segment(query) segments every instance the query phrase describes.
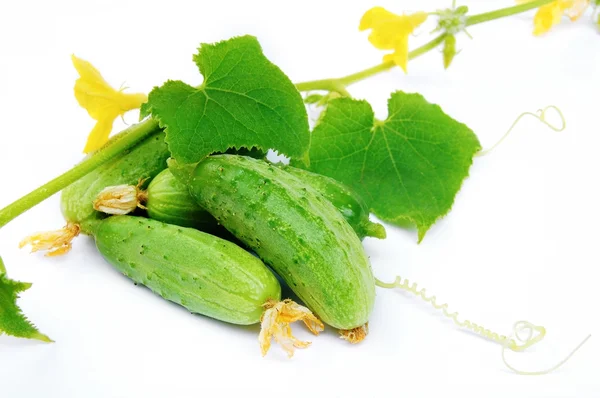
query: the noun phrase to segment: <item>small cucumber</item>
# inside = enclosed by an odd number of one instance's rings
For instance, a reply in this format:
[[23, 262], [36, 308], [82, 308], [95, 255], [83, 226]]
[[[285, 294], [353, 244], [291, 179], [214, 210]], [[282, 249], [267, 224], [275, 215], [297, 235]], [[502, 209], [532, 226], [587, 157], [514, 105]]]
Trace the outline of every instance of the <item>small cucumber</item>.
[[246, 325], [258, 323], [264, 311], [263, 305], [269, 300], [279, 301], [281, 297], [281, 288], [275, 276], [259, 259], [232, 243], [195, 229], [176, 226], [145, 218], [125, 215], [111, 217], [98, 221], [91, 222], [91, 233], [95, 237], [97, 248], [105, 259], [117, 269], [132, 280], [147, 287], [164, 298], [183, 306], [192, 312], [205, 315], [229, 323]]
[[349, 187], [329, 177], [294, 167], [285, 165], [280, 165], [282, 169], [304, 181], [313, 187], [333, 204], [342, 214], [355, 231], [361, 240], [368, 236], [383, 239], [386, 237], [386, 232], [384, 227], [380, 224], [369, 221], [369, 208], [359, 195]]
[[218, 224], [215, 218], [206, 211], [201, 208], [190, 195], [186, 186], [177, 180], [169, 170], [165, 169], [154, 178], [149, 185], [146, 192], [147, 198], [145, 205], [149, 217], [153, 219], [172, 224], [185, 227], [192, 227], [207, 232], [211, 232], [215, 230]]
[[219, 155], [209, 157], [198, 164], [189, 180], [190, 191], [200, 205], [207, 210], [234, 235], [252, 249], [267, 264], [271, 266], [310, 309], [326, 323], [336, 328], [345, 330], [361, 327], [367, 323], [374, 304], [375, 294], [375, 284], [368, 258], [356, 233], [335, 207], [308, 184], [279, 168], [264, 161], [236, 155]]
[[156, 132], [116, 159], [98, 168], [64, 189], [61, 195], [61, 206], [62, 212], [67, 221], [71, 223], [80, 224], [82, 232], [87, 233], [87, 220], [92, 221], [107, 216], [94, 210], [93, 203], [99, 193], [106, 187], [127, 184], [136, 185], [140, 178], [152, 178], [167, 167], [166, 161], [169, 157], [169, 152], [165, 140], [165, 133], [157, 129]]
[[221, 225], [217, 221], [210, 213], [200, 207], [190, 194], [186, 186], [177, 180], [169, 169], [165, 169], [153, 179], [145, 192], [146, 200], [145, 206], [149, 218], [160, 221], [179, 226], [195, 228], [201, 231], [206, 232], [224, 239], [244, 248], [246, 248], [244, 244], [240, 241]]

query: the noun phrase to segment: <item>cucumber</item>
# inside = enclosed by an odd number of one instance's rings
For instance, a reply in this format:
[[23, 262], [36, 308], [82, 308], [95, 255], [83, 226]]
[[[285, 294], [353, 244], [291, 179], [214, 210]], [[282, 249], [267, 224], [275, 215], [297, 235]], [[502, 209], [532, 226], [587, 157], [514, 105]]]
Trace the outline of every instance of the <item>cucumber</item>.
[[94, 210], [93, 203], [100, 191], [107, 187], [125, 184], [136, 185], [140, 178], [153, 178], [161, 171], [167, 168], [166, 161], [170, 156], [165, 140], [165, 133], [160, 130], [156, 132], [116, 159], [98, 168], [64, 189], [61, 195], [61, 210], [66, 220], [70, 223], [79, 224], [83, 233], [88, 233], [88, 223], [107, 216]]
[[304, 181], [313, 187], [334, 205], [342, 214], [355, 231], [361, 240], [368, 236], [385, 240], [386, 234], [385, 228], [380, 224], [371, 222], [369, 219], [370, 212], [368, 207], [361, 197], [349, 187], [334, 179], [326, 176], [301, 169], [286, 165], [279, 165], [282, 169]]
[[[149, 217], [154, 219], [173, 224], [188, 227], [193, 227], [203, 231], [210, 232], [215, 231], [218, 223], [208, 212], [202, 209], [190, 195], [186, 186], [174, 177], [170, 170], [163, 170], [150, 184], [147, 191], [148, 198], [146, 205]], [[353, 191], [345, 185], [329, 177], [281, 164], [276, 164], [287, 172], [292, 174], [312, 186], [335, 206], [342, 214], [355, 231], [361, 240], [368, 236], [384, 239], [386, 235], [385, 229], [381, 224], [370, 222], [369, 217], [369, 211], [364, 201]]]
[[215, 231], [218, 225], [216, 219], [205, 210], [200, 207], [190, 195], [188, 189], [183, 183], [179, 182], [169, 170], [165, 169], [154, 178], [149, 185], [146, 192], [147, 198], [145, 205], [147, 209], [147, 213], [150, 218], [171, 224], [186, 227], [192, 227], [207, 232]]
[[247, 325], [259, 323], [264, 310], [263, 305], [270, 300], [279, 301], [281, 297], [281, 288], [275, 276], [259, 259], [232, 243], [195, 229], [176, 226], [141, 217], [124, 215], [107, 218], [103, 220], [90, 222], [90, 230], [96, 241], [97, 248], [104, 258], [118, 270], [137, 283], [143, 285], [168, 300], [181, 305], [190, 311], [233, 324]]
[[271, 266], [310, 309], [326, 323], [333, 327], [344, 330], [360, 327], [367, 323], [374, 304], [375, 294], [375, 282], [367, 256], [358, 237], [350, 225], [333, 205], [309, 185], [298, 178], [267, 162], [237, 155], [218, 155], [209, 157], [198, 164], [189, 179], [190, 191], [201, 207], [207, 210], [228, 230], [256, 253], [266, 264]]

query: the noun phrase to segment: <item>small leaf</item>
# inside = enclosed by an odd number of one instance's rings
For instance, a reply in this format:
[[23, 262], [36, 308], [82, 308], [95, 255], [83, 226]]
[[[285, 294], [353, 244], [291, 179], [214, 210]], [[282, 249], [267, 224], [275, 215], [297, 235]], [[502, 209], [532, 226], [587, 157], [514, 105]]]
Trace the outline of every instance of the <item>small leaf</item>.
[[456, 121], [444, 113], [439, 106], [428, 103], [421, 95], [394, 92], [388, 102], [389, 117], [384, 121], [376, 120], [372, 109], [368, 102], [342, 98], [331, 101], [320, 122], [313, 131], [310, 152], [310, 170], [336, 179], [354, 188], [367, 202], [374, 213], [382, 220], [401, 225], [407, 220], [416, 224], [420, 242], [431, 225], [451, 209], [455, 196], [468, 174], [474, 154], [480, 150], [480, 143], [472, 131], [465, 125]]
[[287, 156], [301, 158], [306, 156], [309, 144], [308, 119], [301, 95], [287, 76], [264, 56], [257, 39], [248, 35], [213, 44], [203, 44], [194, 59], [204, 77], [204, 82], [198, 89], [179, 81], [169, 81], [150, 93], [148, 103], [143, 106], [142, 114], [152, 114], [166, 130], [166, 139], [173, 158], [180, 164], [196, 163], [213, 152], [224, 152], [230, 148], [255, 147], [265, 150], [273, 149]]
[[32, 284], [10, 280], [5, 274], [5, 267], [0, 257], [0, 334], [5, 333], [12, 336], [40, 340], [46, 342], [53, 342], [49, 337], [39, 332], [37, 328], [30, 323], [23, 314], [21, 310], [17, 305], [18, 293], [22, 292], [30, 288]]

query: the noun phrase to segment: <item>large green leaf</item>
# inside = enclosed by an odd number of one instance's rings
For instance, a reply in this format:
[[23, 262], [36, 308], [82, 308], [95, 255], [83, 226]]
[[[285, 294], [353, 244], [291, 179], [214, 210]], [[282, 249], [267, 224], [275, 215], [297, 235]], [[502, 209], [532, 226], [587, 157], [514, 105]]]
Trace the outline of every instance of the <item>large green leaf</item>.
[[203, 44], [194, 59], [204, 78], [203, 84], [196, 88], [179, 81], [169, 81], [150, 93], [148, 102], [142, 109], [143, 114], [151, 113], [166, 130], [167, 142], [173, 158], [180, 164], [196, 163], [211, 153], [224, 151], [233, 147], [260, 148], [264, 150], [273, 149], [280, 153], [291, 157], [302, 158], [306, 156], [309, 144], [308, 120], [302, 98], [288, 77], [265, 57], [257, 40], [250, 36], [243, 36], [213, 44]]
[[373, 109], [367, 102], [344, 98], [332, 100], [312, 134], [310, 152], [310, 170], [336, 179], [354, 188], [367, 202], [374, 213], [383, 220], [391, 223], [402, 224], [407, 220], [417, 225], [420, 242], [431, 226], [451, 209], [455, 197], [468, 173], [474, 154], [480, 150], [480, 144], [474, 133], [465, 125], [456, 121], [442, 111], [440, 107], [429, 103], [421, 95], [394, 92], [388, 102], [389, 117], [384, 121], [375, 120]]

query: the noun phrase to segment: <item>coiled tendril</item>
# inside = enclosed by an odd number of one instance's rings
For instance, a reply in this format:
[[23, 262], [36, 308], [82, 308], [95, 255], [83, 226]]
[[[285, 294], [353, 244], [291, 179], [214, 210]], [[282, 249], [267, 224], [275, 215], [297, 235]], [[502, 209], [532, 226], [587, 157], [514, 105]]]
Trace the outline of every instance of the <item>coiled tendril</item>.
[[[474, 156], [484, 156], [489, 154], [507, 138], [522, 118], [526, 116], [530, 116], [534, 117], [551, 129], [556, 132], [560, 132], [566, 129], [566, 120], [563, 114], [559, 108], [553, 105], [551, 105], [539, 110], [535, 113], [529, 112], [525, 112], [518, 116], [509, 129], [493, 146], [485, 150], [480, 151]], [[553, 110], [560, 116], [561, 125], [557, 126], [547, 121], [546, 117], [548, 110]]]
[[458, 312], [449, 312], [447, 303], [439, 304], [435, 295], [428, 296], [425, 288], [419, 289], [417, 283], [412, 283], [407, 279], [397, 276], [394, 282], [390, 283], [383, 282], [376, 278], [375, 280], [377, 286], [388, 289], [398, 288], [409, 292], [429, 303], [437, 310], [441, 310], [444, 316], [452, 320], [459, 327], [468, 329], [486, 338], [502, 345], [502, 358], [504, 363], [508, 368], [516, 373], [523, 375], [540, 375], [549, 373], [557, 369], [569, 360], [592, 335], [588, 335], [567, 357], [555, 365], [547, 369], [540, 371], [522, 371], [515, 368], [508, 363], [505, 356], [505, 351], [507, 348], [516, 352], [524, 350], [543, 340], [546, 334], [546, 330], [543, 326], [538, 326], [526, 321], [519, 321], [514, 324], [512, 334], [509, 336], [499, 334], [468, 320], [460, 321]]

